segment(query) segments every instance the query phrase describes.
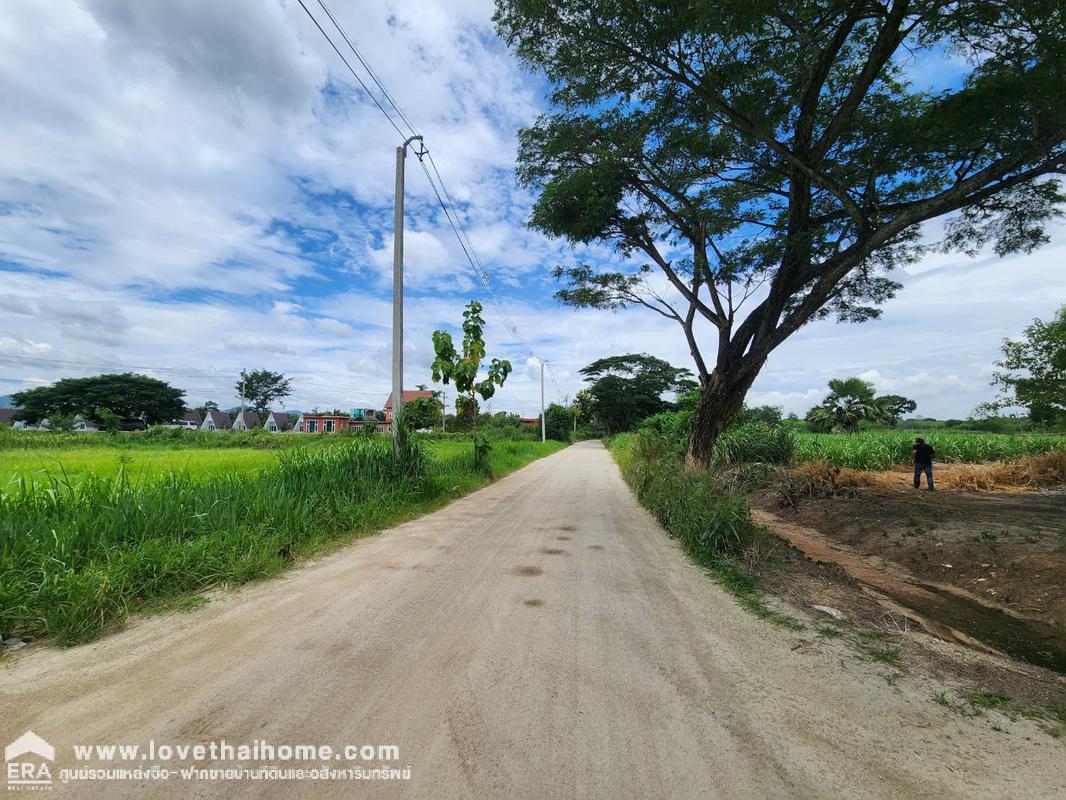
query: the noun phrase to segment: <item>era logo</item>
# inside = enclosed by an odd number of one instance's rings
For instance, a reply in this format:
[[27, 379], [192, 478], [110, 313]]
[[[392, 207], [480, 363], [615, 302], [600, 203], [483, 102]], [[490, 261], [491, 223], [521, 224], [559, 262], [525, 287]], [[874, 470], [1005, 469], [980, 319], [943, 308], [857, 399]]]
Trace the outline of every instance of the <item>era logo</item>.
[[[9, 789], [18, 788], [48, 788], [53, 783], [49, 767], [45, 761], [53, 761], [55, 754], [54, 747], [32, 731], [28, 731], [5, 748], [6, 774]], [[37, 756], [35, 760], [26, 760], [25, 756]]]

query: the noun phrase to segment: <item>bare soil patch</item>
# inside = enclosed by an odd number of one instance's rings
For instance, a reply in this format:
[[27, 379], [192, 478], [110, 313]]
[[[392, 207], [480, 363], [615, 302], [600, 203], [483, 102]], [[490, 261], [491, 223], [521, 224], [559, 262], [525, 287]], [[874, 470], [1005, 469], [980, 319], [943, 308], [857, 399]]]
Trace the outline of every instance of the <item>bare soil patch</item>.
[[[838, 610], [861, 629], [905, 634], [892, 639], [942, 672], [968, 677], [973, 684], [1004, 691], [1038, 705], [1063, 705], [1066, 693], [1066, 491], [1020, 491], [1016, 484], [1001, 492], [914, 491], [909, 472], [862, 473], [859, 481], [843, 470], [827, 480], [806, 480], [803, 491], [795, 491], [795, 474], [785, 492], [778, 485], [752, 496], [758, 518], [785, 541], [759, 571], [768, 589], [832, 623], [828, 613], [815, 610], [816, 605]], [[952, 486], [951, 473], [962, 469], [968, 481], [975, 472], [973, 465], [941, 468], [936, 476], [941, 486]]]

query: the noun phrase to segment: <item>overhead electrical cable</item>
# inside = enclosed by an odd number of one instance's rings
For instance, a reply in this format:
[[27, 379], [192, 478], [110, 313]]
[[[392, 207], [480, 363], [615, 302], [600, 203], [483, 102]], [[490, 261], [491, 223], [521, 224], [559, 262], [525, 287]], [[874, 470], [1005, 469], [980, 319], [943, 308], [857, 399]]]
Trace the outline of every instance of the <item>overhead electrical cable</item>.
[[[433, 192], [448, 221], [466, 259], [485, 292], [491, 306], [517, 345], [531, 358], [547, 366], [551, 381], [561, 401], [563, 394], [548, 363], [536, 355], [521, 333], [492, 282], [491, 277], [479, 256], [460, 215], [457, 204], [448, 189], [430, 152], [424, 145], [416, 154]], [[416, 133], [416, 128], [372, 67], [370, 63], [347, 34], [324, 0], [316, 0], [342, 39], [379, 91], [385, 103], [394, 110], [391, 115], [342, 52], [302, 0], [298, 0], [299, 4], [362, 88], [401, 137], [407, 139]], [[399, 119], [409, 130], [403, 131], [394, 117]]]

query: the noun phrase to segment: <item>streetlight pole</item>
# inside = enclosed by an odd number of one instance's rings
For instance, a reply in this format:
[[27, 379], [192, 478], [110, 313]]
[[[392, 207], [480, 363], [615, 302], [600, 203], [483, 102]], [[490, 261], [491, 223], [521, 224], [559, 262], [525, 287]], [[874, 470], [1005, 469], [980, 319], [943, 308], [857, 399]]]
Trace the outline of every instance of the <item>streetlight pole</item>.
[[411, 136], [396, 148], [396, 168], [394, 214], [394, 238], [392, 367], [392, 435], [396, 436], [403, 405], [403, 275], [404, 197], [405, 158], [408, 146], [414, 141], [422, 141], [422, 136]]

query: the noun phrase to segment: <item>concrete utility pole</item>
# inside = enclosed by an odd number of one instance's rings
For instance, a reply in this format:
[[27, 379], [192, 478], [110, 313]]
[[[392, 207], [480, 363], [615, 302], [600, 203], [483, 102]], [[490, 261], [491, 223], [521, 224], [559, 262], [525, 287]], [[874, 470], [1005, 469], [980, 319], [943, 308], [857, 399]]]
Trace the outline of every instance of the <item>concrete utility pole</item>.
[[396, 168], [394, 214], [394, 260], [392, 363], [392, 434], [396, 435], [403, 406], [403, 250], [405, 157], [408, 146], [415, 140], [422, 141], [422, 136], [411, 136], [396, 148]]
[[541, 389], [541, 418], [542, 442], [546, 441], [546, 420], [544, 402], [544, 371], [545, 363], [541, 360], [540, 367]]

